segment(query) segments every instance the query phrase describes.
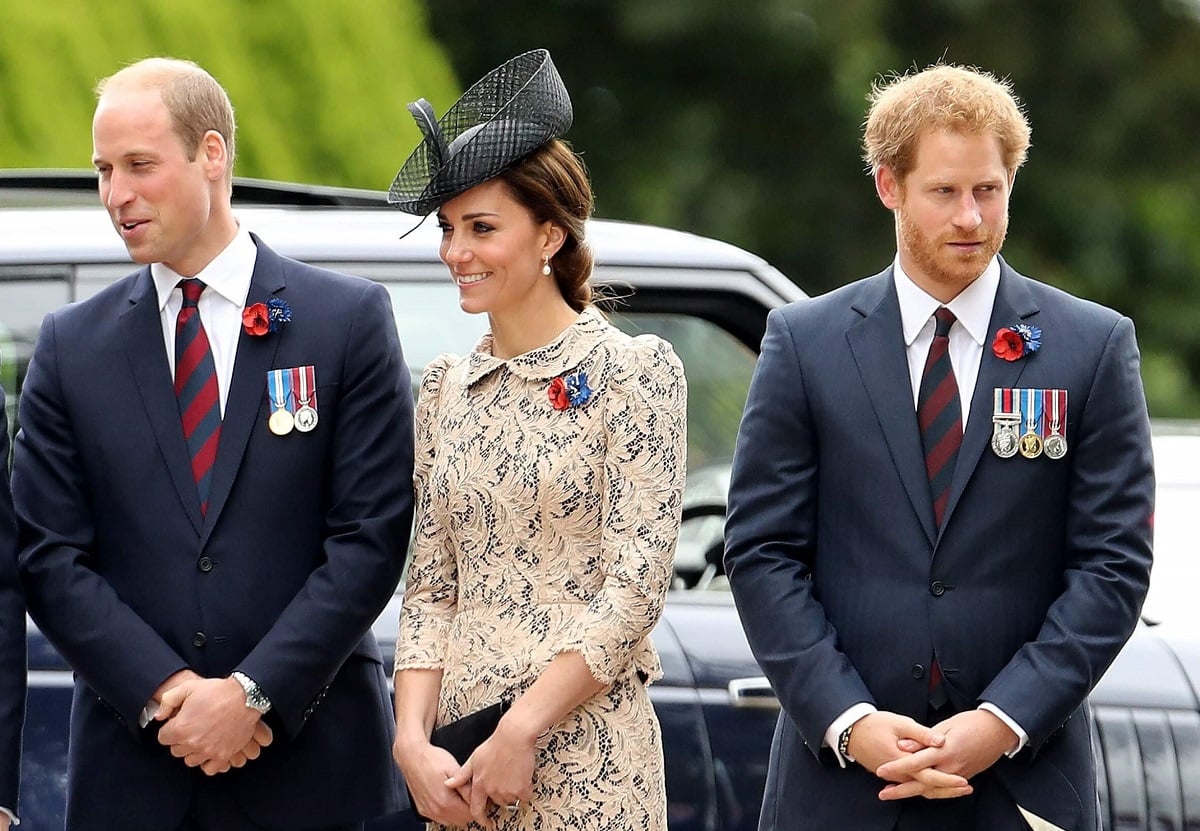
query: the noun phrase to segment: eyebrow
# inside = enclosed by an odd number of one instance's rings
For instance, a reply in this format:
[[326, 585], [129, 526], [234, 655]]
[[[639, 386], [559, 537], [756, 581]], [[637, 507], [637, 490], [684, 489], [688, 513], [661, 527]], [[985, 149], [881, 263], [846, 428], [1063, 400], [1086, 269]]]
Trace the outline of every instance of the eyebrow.
[[[501, 213], [490, 211], [478, 211], [463, 215], [462, 220], [465, 221], [470, 221], [484, 217], [499, 217]], [[443, 222], [447, 221], [446, 215], [442, 212], [438, 212], [437, 217], [438, 220]]]

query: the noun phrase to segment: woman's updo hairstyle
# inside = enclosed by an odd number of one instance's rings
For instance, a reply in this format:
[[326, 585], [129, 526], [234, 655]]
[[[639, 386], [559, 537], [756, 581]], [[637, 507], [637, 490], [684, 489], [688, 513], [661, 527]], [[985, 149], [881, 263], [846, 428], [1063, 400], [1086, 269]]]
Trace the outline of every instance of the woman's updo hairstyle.
[[550, 262], [554, 278], [565, 301], [577, 312], [583, 311], [592, 301], [592, 291], [589, 281], [593, 268], [593, 255], [585, 237], [585, 223], [592, 213], [594, 200], [589, 178], [583, 161], [563, 139], [553, 139], [527, 155], [500, 174], [498, 178], [506, 183], [517, 200], [531, 212], [536, 222], [550, 222], [564, 229], [565, 241]]

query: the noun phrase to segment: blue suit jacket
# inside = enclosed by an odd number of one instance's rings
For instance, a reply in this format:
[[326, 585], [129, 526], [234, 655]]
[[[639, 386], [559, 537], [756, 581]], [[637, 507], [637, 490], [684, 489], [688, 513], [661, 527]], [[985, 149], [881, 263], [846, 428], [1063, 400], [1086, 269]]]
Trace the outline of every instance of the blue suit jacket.
[[[989, 771], [1022, 806], [1068, 830], [1099, 828], [1085, 698], [1135, 627], [1149, 579], [1153, 480], [1149, 426], [1132, 323], [1113, 312], [1023, 277], [1004, 264], [989, 331], [1023, 322], [1042, 327], [1042, 350], [1009, 363], [985, 347], [942, 530], [935, 526], [891, 269], [818, 298], [772, 311], [738, 439], [731, 484], [725, 563], [752, 648], [784, 705], [772, 753], [761, 828], [892, 828], [900, 806], [876, 798], [883, 782], [856, 765], [842, 771], [821, 741], [834, 718], [859, 701], [925, 721], [929, 657], [936, 653], [956, 710], [992, 701], [1026, 730], [1031, 743], [1013, 759], [1003, 758]], [[993, 388], [1068, 389], [1067, 456], [1000, 459], [990, 448]]]
[[24, 607], [16, 570], [16, 528], [8, 476], [8, 431], [3, 392], [0, 388], [0, 805], [16, 812], [20, 769], [20, 743], [25, 704], [26, 684], [26, 652]]
[[[259, 759], [202, 785], [205, 795], [234, 799], [249, 816], [269, 827], [301, 828], [348, 823], [403, 807], [390, 749], [393, 725], [381, 655], [369, 628], [400, 578], [411, 524], [412, 396], [387, 293], [379, 284], [314, 268], [276, 255], [256, 238], [258, 253], [247, 304], [280, 297], [290, 305], [293, 319], [274, 334], [240, 337], [205, 516], [201, 514], [163, 342], [157, 298], [146, 267], [87, 300], [46, 317], [25, 381], [12, 482], [20, 526], [20, 567], [31, 615], [77, 672], [69, 752], [68, 826], [73, 829], [177, 828], [201, 777], [157, 744], [153, 729], [138, 728], [139, 713], [159, 683], [183, 667], [217, 678], [239, 669], [261, 684], [274, 706], [267, 718], [277, 737]], [[312, 432], [277, 436], [268, 431], [267, 371], [314, 364], [320, 422]]]

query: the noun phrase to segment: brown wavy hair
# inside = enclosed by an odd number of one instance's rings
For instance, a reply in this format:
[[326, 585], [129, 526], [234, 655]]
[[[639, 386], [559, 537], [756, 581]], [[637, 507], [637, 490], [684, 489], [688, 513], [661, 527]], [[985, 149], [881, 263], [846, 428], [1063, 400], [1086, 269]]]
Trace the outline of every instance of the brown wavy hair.
[[1032, 130], [1010, 83], [980, 69], [938, 64], [919, 72], [882, 79], [874, 84], [868, 98], [870, 106], [864, 127], [864, 158], [873, 174], [882, 167], [888, 167], [901, 179], [914, 168], [918, 138], [927, 130], [946, 130], [973, 135], [993, 135], [999, 138], [1005, 170], [1012, 176], [1026, 159]]
[[536, 222], [549, 222], [561, 227], [565, 233], [565, 241], [551, 260], [554, 278], [565, 301], [576, 311], [581, 311], [592, 303], [593, 294], [590, 282], [594, 260], [591, 249], [585, 238], [585, 223], [593, 212], [594, 198], [588, 173], [582, 160], [565, 140], [554, 139], [521, 159], [498, 176], [510, 189], [516, 199], [532, 213]]

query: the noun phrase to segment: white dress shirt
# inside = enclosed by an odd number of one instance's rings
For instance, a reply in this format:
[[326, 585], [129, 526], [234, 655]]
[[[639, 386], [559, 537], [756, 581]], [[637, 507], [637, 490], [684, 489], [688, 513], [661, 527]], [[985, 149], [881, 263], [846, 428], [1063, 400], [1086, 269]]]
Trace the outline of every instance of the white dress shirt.
[[[893, 268], [893, 278], [898, 298], [915, 411], [918, 404], [920, 384], [935, 329], [934, 313], [945, 304], [958, 318], [949, 331], [949, 355], [959, 391], [963, 428], [965, 432], [985, 345], [989, 343], [988, 329], [1000, 277], [999, 261], [994, 257], [980, 276], [948, 303], [943, 304], [915, 284], [904, 271], [897, 256]], [[838, 740], [843, 730], [877, 709], [865, 701], [851, 706], [833, 722], [824, 735], [824, 743], [833, 749], [840, 765], [845, 768], [846, 759], [837, 751]], [[1012, 756], [1029, 741], [1026, 732], [1003, 711], [988, 701], [979, 706], [1000, 718], [1018, 737], [1018, 744], [1005, 755]]]
[[[238, 341], [242, 328], [242, 313], [245, 306], [258, 250], [248, 232], [239, 225], [238, 232], [228, 246], [195, 276], [207, 285], [198, 302], [198, 312], [212, 351], [218, 381], [220, 409], [223, 418], [231, 382]], [[151, 272], [158, 298], [165, 348], [173, 379], [175, 370], [175, 333], [177, 318], [183, 299], [178, 283], [184, 278], [162, 263], [152, 263]]]

